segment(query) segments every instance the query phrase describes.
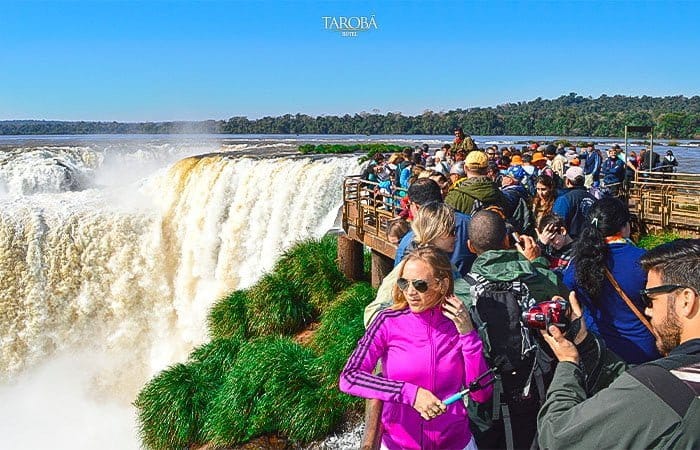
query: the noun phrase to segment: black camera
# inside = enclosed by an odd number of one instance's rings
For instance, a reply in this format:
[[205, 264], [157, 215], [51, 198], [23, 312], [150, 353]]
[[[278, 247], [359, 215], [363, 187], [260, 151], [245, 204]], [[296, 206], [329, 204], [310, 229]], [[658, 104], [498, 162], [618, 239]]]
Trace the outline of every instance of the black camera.
[[522, 321], [528, 328], [547, 330], [550, 325], [554, 325], [563, 330], [567, 329], [570, 323], [569, 316], [569, 312], [570, 306], [568, 301], [560, 298], [538, 303], [522, 313]]

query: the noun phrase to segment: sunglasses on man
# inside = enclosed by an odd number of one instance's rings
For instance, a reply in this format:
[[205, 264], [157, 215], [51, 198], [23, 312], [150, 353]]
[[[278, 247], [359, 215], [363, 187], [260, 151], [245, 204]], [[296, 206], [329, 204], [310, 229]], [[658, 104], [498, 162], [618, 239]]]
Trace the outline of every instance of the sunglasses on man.
[[640, 296], [643, 302], [645, 307], [652, 308], [652, 297], [661, 294], [668, 294], [679, 289], [689, 288], [688, 286], [673, 284], [669, 284], [665, 285], [661, 285], [646, 289], [642, 289], [640, 292]]

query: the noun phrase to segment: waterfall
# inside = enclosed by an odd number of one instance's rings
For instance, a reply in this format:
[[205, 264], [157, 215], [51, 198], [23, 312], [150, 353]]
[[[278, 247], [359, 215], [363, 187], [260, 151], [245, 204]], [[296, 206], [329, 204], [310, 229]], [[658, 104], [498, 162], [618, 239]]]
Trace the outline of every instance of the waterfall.
[[[28, 400], [37, 397], [38, 407], [52, 417], [45, 424], [74, 447], [82, 447], [77, 436], [82, 434], [87, 448], [137, 448], [131, 403], [144, 382], [167, 365], [185, 360], [192, 347], [207, 341], [206, 316], [211, 304], [230, 291], [250, 286], [273, 265], [277, 257], [299, 239], [322, 236], [333, 225], [342, 200], [340, 186], [344, 175], [360, 172], [356, 157], [303, 158], [299, 157], [252, 158], [216, 153], [185, 158], [160, 169], [135, 185], [77, 190], [68, 187], [56, 194], [54, 187], [38, 193], [15, 189], [14, 195], [0, 198], [0, 404], [15, 406], [0, 414], [0, 432], [14, 448], [37, 448], [38, 442], [28, 428], [43, 423]], [[114, 438], [130, 428], [128, 442]], [[51, 441], [53, 447], [61, 448], [69, 444]], [[86, 434], [86, 426], [101, 430]], [[119, 418], [104, 419], [115, 413]], [[65, 388], [70, 394], [58, 395]]]

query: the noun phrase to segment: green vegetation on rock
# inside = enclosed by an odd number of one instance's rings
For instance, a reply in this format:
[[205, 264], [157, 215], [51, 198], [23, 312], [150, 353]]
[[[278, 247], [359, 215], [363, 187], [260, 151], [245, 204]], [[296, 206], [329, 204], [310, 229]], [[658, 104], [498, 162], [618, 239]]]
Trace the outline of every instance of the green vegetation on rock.
[[202, 385], [202, 380], [198, 375], [193, 364], [176, 364], [163, 371], [148, 383], [139, 394], [135, 403], [138, 410], [139, 430], [142, 443], [146, 448], [157, 450], [173, 449], [186, 447], [190, 444], [200, 442], [200, 431], [203, 425], [201, 418], [207, 408], [206, 395], [202, 395], [210, 386]]
[[247, 291], [241, 290], [237, 290], [215, 303], [209, 313], [208, 318], [208, 325], [211, 338], [222, 338], [237, 337], [244, 338], [248, 336], [246, 311], [249, 300]]
[[[336, 431], [347, 415], [358, 414], [363, 401], [341, 393], [337, 387], [338, 376], [347, 358], [364, 331], [362, 316], [364, 308], [374, 298], [375, 292], [367, 283], [350, 284], [336, 265], [337, 243], [333, 236], [296, 245], [282, 255], [270, 273], [266, 274], [251, 288], [233, 292], [214, 304], [208, 317], [209, 332], [213, 340], [193, 350], [186, 364], [177, 364], [161, 372], [142, 389], [136, 401], [142, 444], [149, 449], [179, 449], [202, 444], [233, 447], [260, 435], [277, 433], [287, 438], [294, 445], [304, 445]], [[320, 317], [320, 324], [309, 345], [301, 345], [290, 337]]]
[[301, 297], [295, 288], [295, 283], [290, 279], [281, 276], [275, 272], [264, 275], [258, 283], [249, 290], [249, 302], [246, 315], [251, 336], [261, 336], [294, 334], [304, 329], [314, 318], [313, 309], [307, 299]]
[[664, 233], [648, 234], [641, 237], [638, 242], [637, 245], [642, 248], [649, 250], [659, 245], [672, 241], [681, 237], [681, 236], [675, 233], [669, 232], [662, 232]]
[[282, 255], [273, 268], [273, 273], [277, 274], [289, 284], [293, 286], [296, 296], [302, 301], [307, 301], [319, 312], [329, 305], [340, 291], [347, 287], [350, 283], [337, 266], [337, 240], [335, 236], [327, 236], [318, 241], [311, 241], [292, 247]]
[[305, 144], [298, 147], [299, 152], [303, 154], [337, 154], [360, 153], [366, 152], [370, 155], [377, 153], [389, 153], [400, 152], [405, 147], [399, 145], [379, 143], [370, 143], [366, 144], [321, 144], [317, 145], [311, 144]]

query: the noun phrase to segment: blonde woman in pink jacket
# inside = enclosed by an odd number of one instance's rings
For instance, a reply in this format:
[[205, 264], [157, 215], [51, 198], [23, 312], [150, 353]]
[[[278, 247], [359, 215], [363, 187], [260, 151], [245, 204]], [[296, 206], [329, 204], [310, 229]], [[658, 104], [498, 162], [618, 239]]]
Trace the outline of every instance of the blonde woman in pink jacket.
[[[464, 401], [458, 401], [447, 405], [442, 401], [463, 389], [489, 369], [482, 353], [482, 343], [462, 302], [453, 295], [453, 277], [449, 257], [435, 246], [417, 248], [404, 258], [393, 293], [394, 306], [381, 312], [369, 327], [340, 375], [340, 390], [352, 395], [383, 400], [382, 423], [382, 449], [400, 449], [477, 449], [471, 433]], [[474, 401], [483, 402], [491, 398], [492, 388], [488, 386], [469, 395]], [[373, 370], [381, 360], [382, 375], [374, 375]]]

